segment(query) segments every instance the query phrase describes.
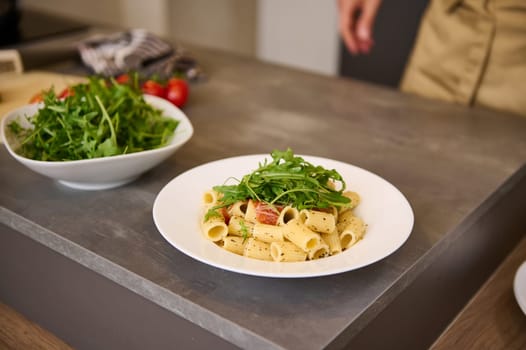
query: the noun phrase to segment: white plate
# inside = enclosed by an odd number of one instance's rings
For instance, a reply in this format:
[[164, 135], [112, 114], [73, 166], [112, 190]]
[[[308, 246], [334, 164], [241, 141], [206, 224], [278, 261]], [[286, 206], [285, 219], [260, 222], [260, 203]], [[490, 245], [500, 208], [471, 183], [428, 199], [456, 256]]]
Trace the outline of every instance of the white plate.
[[526, 315], [526, 261], [522, 263], [522, 264], [517, 271], [515, 275], [513, 289], [514, 287], [514, 292], [517, 302], [522, 310]]
[[180, 175], [169, 182], [160, 192], [156, 198], [153, 208], [153, 219], [162, 236], [177, 249], [193, 258], [210, 265], [227, 270], [245, 274], [270, 277], [310, 277], [336, 274], [366, 266], [384, 258], [394, 252], [406, 241], [412, 230], [414, 219], [413, 212], [407, 200], [399, 190], [382, 178], [370, 172], [355, 166], [334, 160], [309, 156], [301, 156], [307, 161], [315, 165], [320, 165], [328, 169], [336, 169], [343, 177], [347, 184], [347, 188], [359, 193], [362, 200], [355, 212], [369, 225], [367, 231], [363, 239], [351, 248], [340, 254], [317, 260], [302, 262], [286, 262], [282, 263], [262, 261], [243, 257], [227, 251], [217, 246], [202, 235], [199, 224], [203, 214], [202, 195], [213, 186], [222, 184], [230, 177], [240, 178], [258, 168], [258, 164], [266, 158], [270, 159], [270, 155], [249, 155], [220, 160], [198, 166]]

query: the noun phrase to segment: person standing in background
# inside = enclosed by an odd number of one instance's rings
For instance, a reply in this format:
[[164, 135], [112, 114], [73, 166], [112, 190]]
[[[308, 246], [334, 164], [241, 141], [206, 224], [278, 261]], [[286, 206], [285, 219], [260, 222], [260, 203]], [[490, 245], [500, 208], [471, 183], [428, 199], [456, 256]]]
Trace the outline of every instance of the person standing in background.
[[[402, 91], [436, 99], [472, 106], [479, 106], [511, 112], [526, 117], [526, 0], [430, 0], [421, 21], [417, 37], [400, 85]], [[356, 55], [369, 53], [374, 45], [373, 30], [375, 19], [382, 0], [338, 0], [339, 16], [339, 27], [342, 38], [350, 53]]]

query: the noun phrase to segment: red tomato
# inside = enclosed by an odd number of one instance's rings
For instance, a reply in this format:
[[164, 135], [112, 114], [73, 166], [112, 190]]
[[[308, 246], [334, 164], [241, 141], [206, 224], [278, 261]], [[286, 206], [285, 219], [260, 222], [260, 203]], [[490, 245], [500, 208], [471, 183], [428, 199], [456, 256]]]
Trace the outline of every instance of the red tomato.
[[188, 83], [184, 79], [174, 78], [170, 78], [166, 85], [166, 94], [165, 98], [171, 102], [178, 107], [183, 107], [188, 99], [189, 91]]
[[224, 219], [226, 224], [228, 225], [231, 217], [230, 216], [226, 207], [222, 207], [224, 208], [221, 208], [221, 213]]
[[263, 202], [255, 202], [256, 216], [256, 220], [261, 223], [266, 224], [272, 225], [276, 225], [280, 214], [281, 207], [271, 206]]
[[143, 93], [153, 95], [159, 97], [165, 98], [165, 88], [159, 83], [153, 80], [148, 80], [142, 85], [141, 89]]
[[33, 104], [34, 103], [38, 103], [43, 101], [43, 95], [42, 93], [38, 93], [36, 94], [30, 98], [29, 103]]
[[66, 98], [70, 96], [73, 96], [75, 93], [72, 87], [66, 87], [59, 95], [58, 97], [59, 99]]
[[115, 81], [120, 84], [128, 84], [130, 81], [130, 76], [127, 74], [121, 74], [115, 78]]

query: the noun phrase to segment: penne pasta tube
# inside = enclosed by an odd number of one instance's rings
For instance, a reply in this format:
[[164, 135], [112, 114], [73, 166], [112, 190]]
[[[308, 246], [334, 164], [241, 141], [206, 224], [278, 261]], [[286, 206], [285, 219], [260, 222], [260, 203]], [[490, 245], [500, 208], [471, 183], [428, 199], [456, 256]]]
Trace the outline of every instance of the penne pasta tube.
[[213, 190], [208, 190], [203, 194], [203, 198], [202, 199], [205, 206], [213, 206], [217, 204], [220, 197], [220, 194], [217, 192]]
[[243, 255], [247, 257], [262, 260], [266, 260], [273, 261], [270, 251], [270, 244], [266, 242], [259, 241], [253, 238], [249, 238], [246, 242], [244, 249]]
[[[290, 205], [284, 206], [255, 201], [251, 199], [241, 200], [233, 203], [229, 200], [224, 202], [223, 194], [212, 189], [205, 192], [202, 199], [205, 211], [203, 217], [208, 219], [200, 223], [202, 234], [218, 246], [230, 252], [250, 258], [268, 261], [284, 262], [314, 260], [337, 254], [351, 247], [364, 237], [367, 226], [362, 219], [354, 214], [353, 209], [360, 204], [360, 197], [357, 192], [347, 191], [342, 194], [350, 199], [350, 204], [342, 207], [331, 207], [320, 209], [306, 209], [300, 210]], [[215, 206], [214, 212], [209, 211]], [[331, 182], [330, 186], [336, 185]]]
[[340, 212], [336, 226], [337, 229], [340, 234], [345, 228], [353, 219], [355, 217], [354, 212], [350, 209], [349, 209], [342, 212]]
[[359, 239], [357, 235], [351, 230], [345, 230], [338, 236], [340, 237], [341, 245], [343, 249], [347, 249], [353, 246]]
[[328, 245], [321, 241], [319, 245], [310, 250], [309, 249], [308, 256], [309, 260], [313, 260], [325, 257], [329, 255], [329, 249]]
[[257, 223], [254, 224], [252, 233], [253, 237], [261, 241], [268, 242], [268, 243], [276, 241], [284, 241], [283, 229], [281, 226], [269, 225], [267, 224]]
[[340, 238], [341, 244], [344, 249], [348, 249], [361, 239], [362, 239], [365, 232], [365, 225], [361, 219], [355, 216], [353, 219], [345, 228], [340, 234]]
[[313, 231], [320, 233], [329, 233], [334, 231], [336, 224], [335, 217], [330, 213], [319, 211], [304, 209], [300, 211], [300, 217], [303, 224]]
[[349, 203], [343, 207], [342, 207], [341, 211], [343, 211], [356, 208], [360, 203], [361, 202], [361, 198], [357, 192], [351, 191], [346, 191], [342, 193], [342, 195], [350, 199], [350, 203]]
[[278, 241], [270, 243], [271, 256], [275, 262], [280, 262], [306, 261], [307, 253], [293, 243], [286, 241]]
[[213, 217], [206, 221], [201, 223], [201, 229], [206, 238], [210, 240], [215, 242], [219, 241], [225, 237], [226, 237], [228, 232], [228, 228], [226, 224], [222, 218], [217, 217]]
[[354, 216], [350, 222], [349, 221], [348, 227], [352, 228], [359, 236], [359, 238], [362, 238], [366, 230], [366, 226], [362, 219], [360, 217]]
[[255, 204], [253, 200], [249, 200], [247, 204], [246, 211], [244, 216], [245, 220], [246, 221], [254, 223], [258, 222], [257, 221], [256, 216], [256, 209]]
[[299, 219], [291, 219], [284, 227], [284, 237], [292, 242], [298, 246], [305, 251], [308, 251], [320, 244], [321, 239], [320, 235], [314, 232], [300, 222]]
[[286, 206], [281, 211], [277, 221], [277, 225], [280, 226], [284, 225], [289, 221], [296, 218], [299, 218], [299, 211], [295, 208], [290, 206]]
[[253, 223], [245, 221], [246, 220], [242, 217], [236, 216], [232, 216], [229, 221], [228, 226], [228, 234], [233, 235], [246, 237], [251, 236], [253, 231], [254, 225]]
[[328, 233], [323, 233], [322, 232], [321, 237], [324, 243], [327, 244], [329, 251], [330, 255], [341, 253], [342, 251], [341, 241], [337, 230], [332, 231], [334, 232]]
[[239, 201], [235, 203], [228, 209], [228, 212], [231, 217], [232, 216], [244, 217], [246, 213], [247, 207], [247, 202], [245, 201]]
[[237, 236], [227, 236], [221, 241], [220, 246], [229, 251], [239, 255], [243, 255], [244, 251], [245, 241], [246, 241], [243, 237]]
[[333, 206], [330, 206], [326, 211], [332, 214], [334, 217], [336, 224], [338, 221], [339, 213], [339, 209], [337, 207]]

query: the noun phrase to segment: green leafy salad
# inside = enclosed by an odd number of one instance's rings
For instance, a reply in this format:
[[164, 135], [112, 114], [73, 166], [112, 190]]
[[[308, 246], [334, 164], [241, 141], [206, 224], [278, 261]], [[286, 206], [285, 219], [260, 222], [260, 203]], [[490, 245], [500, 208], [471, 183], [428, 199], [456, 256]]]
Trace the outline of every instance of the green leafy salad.
[[251, 199], [273, 205], [290, 205], [298, 209], [322, 209], [332, 207], [340, 208], [350, 204], [350, 199], [343, 195], [346, 185], [341, 175], [335, 170], [329, 170], [322, 167], [313, 165], [302, 158], [295, 155], [290, 148], [285, 151], [274, 150], [271, 154], [272, 161], [265, 161], [259, 164], [259, 168], [244, 176], [237, 185], [224, 185], [214, 186], [213, 189], [221, 195], [220, 204], [209, 209], [204, 218], [217, 215], [218, 209], [229, 206], [239, 201]]
[[140, 90], [132, 85], [119, 84], [114, 81], [91, 76], [88, 82], [74, 85], [66, 98], [58, 99], [52, 88], [44, 96], [43, 105], [35, 115], [27, 117], [31, 127], [25, 129], [17, 119], [8, 124], [10, 130], [17, 138], [22, 146], [16, 152], [33, 160], [52, 161], [79, 160], [118, 155], [159, 148], [170, 142], [180, 121], [164, 116], [162, 112], [145, 101]]

